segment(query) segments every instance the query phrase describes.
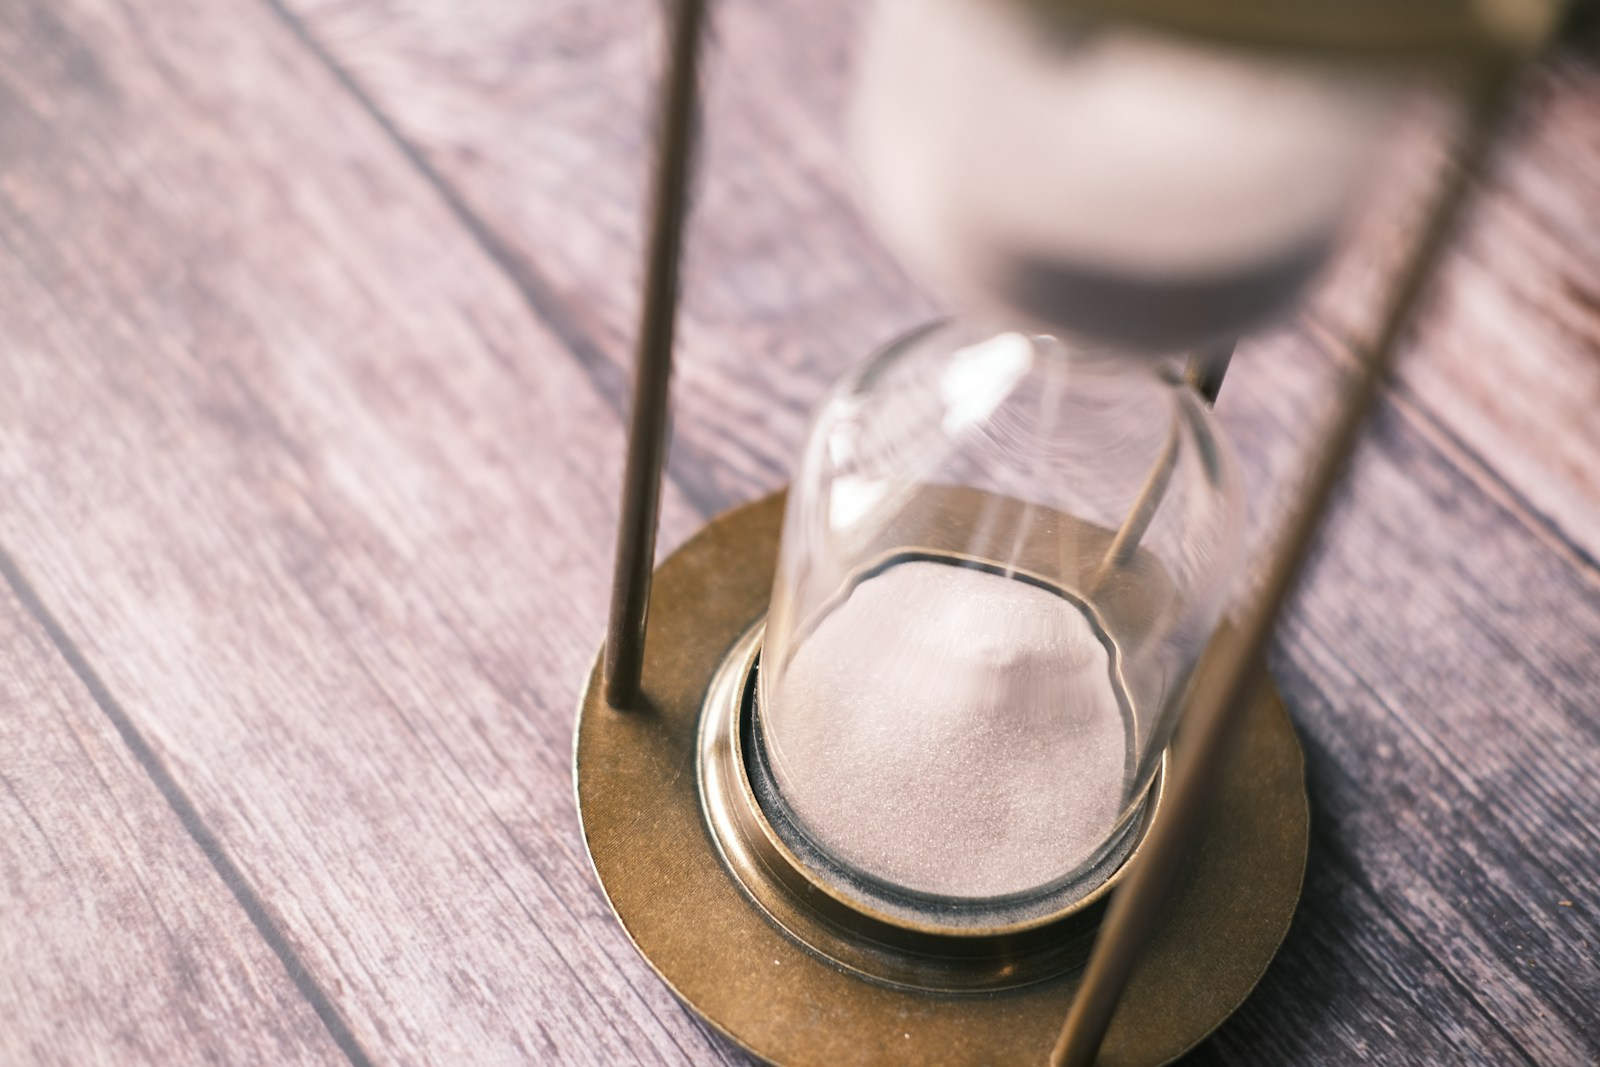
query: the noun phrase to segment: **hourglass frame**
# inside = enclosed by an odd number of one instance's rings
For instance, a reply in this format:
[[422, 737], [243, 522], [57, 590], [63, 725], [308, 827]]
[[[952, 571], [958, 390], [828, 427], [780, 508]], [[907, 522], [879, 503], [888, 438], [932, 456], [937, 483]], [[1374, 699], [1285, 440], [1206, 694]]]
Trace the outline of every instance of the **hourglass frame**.
[[[1262, 652], [1386, 374], [1490, 145], [1515, 70], [1547, 37], [1559, 12], [1554, 4], [1508, 0], [1476, 3], [1285, 5], [1263, 0], [1200, 4], [1176, 0], [1077, 0], [1078, 9], [1188, 36], [1271, 50], [1450, 68], [1467, 88], [1468, 131], [1383, 306], [1378, 329], [1273, 544], [1257, 593], [1213, 643], [1188, 692], [1181, 743], [1171, 751], [1130, 853], [1099, 889], [1058, 912], [960, 930], [841, 896], [781, 831], [758, 799], [750, 764], [752, 675], [777, 554], [782, 493], [720, 515], [660, 566], [653, 567], [659, 489], [664, 460], [677, 262], [684, 222], [703, 0], [677, 0], [670, 35], [610, 626], [580, 702], [574, 777], [585, 839], [610, 905], [641, 952], [680, 997], [726, 1036], [764, 1059], [785, 1063], [949, 1062], [1164, 1063], [1194, 1046], [1244, 1000], [1276, 952], [1298, 901], [1309, 824], [1302, 763], [1295, 733], [1261, 666]], [[1191, 362], [1197, 386], [1213, 393], [1226, 360]]]

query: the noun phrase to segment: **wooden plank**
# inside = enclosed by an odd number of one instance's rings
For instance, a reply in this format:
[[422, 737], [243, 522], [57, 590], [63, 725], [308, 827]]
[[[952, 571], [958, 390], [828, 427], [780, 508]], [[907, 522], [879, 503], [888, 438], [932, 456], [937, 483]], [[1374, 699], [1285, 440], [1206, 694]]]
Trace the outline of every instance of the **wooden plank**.
[[[825, 383], [894, 335], [931, 315], [932, 306], [864, 230], [849, 196], [839, 114], [854, 5], [738, 2], [714, 5], [712, 46], [705, 59], [703, 150], [688, 243], [678, 343], [673, 471], [693, 500], [712, 512], [785, 482], [805, 425]], [[636, 311], [647, 154], [659, 32], [658, 5], [642, 0], [601, 12], [580, 0], [478, 9], [467, 19], [451, 4], [287, 2], [314, 43], [329, 55], [494, 236], [525, 289], [553, 294], [582, 332], [603, 381], [619, 383], [627, 362]]]
[[[1520, 102], [1467, 234], [1438, 281], [1431, 329], [1401, 365], [1401, 387], [1410, 403], [1427, 412], [1458, 446], [1494, 473], [1488, 489], [1508, 498], [1540, 532], [1593, 563], [1600, 549], [1600, 431], [1591, 411], [1600, 390], [1600, 241], [1591, 222], [1600, 193], [1600, 52], [1591, 43], [1567, 46], [1525, 78]], [[1377, 262], [1393, 263], [1406, 234], [1391, 215], [1377, 217], [1358, 237], [1354, 252], [1321, 293], [1314, 324], [1345, 347], [1368, 333]], [[1418, 192], [1438, 160], [1437, 144], [1419, 144], [1401, 160], [1400, 199]]]
[[[569, 770], [574, 693], [600, 635], [621, 430], [577, 367], [457, 224], [437, 194], [271, 11], [249, 0], [128, 7], [77, 0], [35, 9], [0, 29], [0, 89], [8, 149], [0, 181], [0, 407], [1, 536], [131, 721], [193, 801], [196, 816], [226, 848], [329, 1002], [348, 1020], [356, 1062], [714, 1062], [725, 1056], [652, 977], [608, 914], [578, 841]], [[667, 530], [682, 532], [688, 512], [669, 490]], [[64, 978], [45, 972], [27, 979], [45, 989]], [[128, 871], [106, 873], [121, 893]]]
[[[1386, 406], [1291, 618], [1281, 631], [1273, 667], [1307, 742], [1316, 835], [1302, 916], [1259, 1004], [1253, 1000], [1218, 1043], [1241, 1061], [1350, 1062], [1353, 1057], [1581, 1064], [1600, 1056], [1593, 1004], [1600, 1003], [1600, 799], [1589, 785], [1600, 762], [1600, 709], [1593, 700], [1600, 655], [1591, 634], [1600, 632], [1600, 580], [1555, 552], [1459, 463], [1431, 417], [1399, 399]], [[1285, 479], [1283, 441], [1317, 418], [1343, 361], [1292, 333], [1246, 350], [1218, 408], [1238, 441], [1256, 498]]]
[[[15, 1065], [266, 1063], [314, 1063], [340, 1059], [340, 1049], [218, 871], [218, 857], [205, 855], [91, 694], [13, 594], [7, 581], [0, 581], [0, 946], [0, 1061]], [[0, 560], [7, 579], [15, 574], [9, 560]]]

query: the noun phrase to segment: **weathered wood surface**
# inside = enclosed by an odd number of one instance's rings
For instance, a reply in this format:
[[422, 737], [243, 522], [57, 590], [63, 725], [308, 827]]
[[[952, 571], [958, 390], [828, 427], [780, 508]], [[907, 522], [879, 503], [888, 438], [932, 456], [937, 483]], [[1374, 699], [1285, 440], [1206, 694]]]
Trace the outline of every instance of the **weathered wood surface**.
[[[200, 0], [139, 10], [89, 3], [33, 8], [5, 55], [7, 152], [0, 262], [0, 423], [6, 435], [0, 538], [149, 748], [162, 759], [255, 893], [288, 952], [329, 1005], [329, 1030], [354, 1062], [715, 1059], [722, 1054], [639, 963], [596, 892], [571, 814], [570, 709], [602, 623], [617, 423], [583, 376], [390, 141], [268, 7]], [[668, 522], [682, 530], [684, 510], [670, 494]], [[49, 968], [29, 953], [5, 969]], [[98, 876], [114, 882], [132, 873], [106, 864]]]
[[[99, 704], [98, 680], [79, 662], [68, 662], [38, 620], [8, 587], [0, 592], [0, 846], [0, 1006], [0, 1062], [68, 1065], [123, 1062], [210, 1063], [226, 1060], [294, 1064], [336, 1061], [340, 1051], [316, 1017], [308, 979], [287, 970], [260, 928], [259, 901], [204, 829], [193, 824], [187, 798], [149, 750], [127, 743], [123, 720]], [[0, 557], [0, 569], [11, 586], [17, 577], [10, 560]]]
[[[673, 1001], [611, 922], [582, 854], [567, 781], [572, 701], [602, 624], [635, 283], [657, 5], [213, 1], [144, 5], [9, 2], [0, 33], [0, 536], [34, 620], [17, 622], [8, 676], [60, 680], [9, 686], [1, 767], [29, 807], [4, 807], [0, 925], [8, 952], [0, 1004], [18, 1060], [164, 1062], [200, 1054], [223, 1004], [235, 1036], [216, 1055], [249, 1063], [276, 1049], [356, 1062], [712, 1062], [739, 1058]], [[1374, 433], [1306, 591], [1283, 632], [1274, 665], [1308, 746], [1315, 825], [1306, 899], [1288, 943], [1255, 997], [1195, 1058], [1201, 1062], [1600, 1063], [1600, 427], [1588, 413], [1600, 393], [1600, 64], [1591, 46], [1566, 52], [1536, 76], [1509, 152]], [[676, 542], [705, 514], [782, 481], [809, 408], [830, 375], [932, 307], [858, 224], [839, 132], [852, 19], [844, 3], [732, 0], [717, 7], [703, 170], [685, 299], [677, 435], [663, 542]], [[1248, 343], [1219, 405], [1242, 449], [1260, 514], [1288, 479], [1357, 327], [1351, 281], [1299, 327]], [[45, 841], [88, 872], [61, 887], [117, 897], [161, 880], [148, 910], [120, 914], [86, 957], [73, 929], [34, 929], [16, 915], [53, 915]], [[39, 709], [66, 701], [89, 719], [118, 775], [73, 761], [41, 770], [11, 734], [63, 751], [73, 733]], [[142, 813], [135, 841], [73, 832], [102, 820], [108, 790]], [[204, 965], [144, 951], [176, 909]]]

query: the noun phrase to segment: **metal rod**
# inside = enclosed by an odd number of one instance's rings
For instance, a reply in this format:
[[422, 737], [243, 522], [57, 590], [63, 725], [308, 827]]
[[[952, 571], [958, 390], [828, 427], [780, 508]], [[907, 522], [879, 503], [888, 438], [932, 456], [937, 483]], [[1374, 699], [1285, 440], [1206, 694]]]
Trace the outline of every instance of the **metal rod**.
[[1169, 485], [1179, 454], [1179, 427], [1176, 422], [1170, 428], [1159, 455], [1127, 516], [1111, 542], [1089, 584], [1088, 591], [1092, 594], [1100, 591], [1113, 574], [1127, 564], [1151, 523]]
[[[1100, 590], [1111, 575], [1126, 564], [1145, 534], [1169, 486], [1179, 451], [1179, 424], [1175, 421], [1158, 457], [1125, 520], [1119, 529], [1089, 584], [1090, 593]], [[1191, 356], [1185, 364], [1184, 380], [1199, 393], [1208, 405], [1214, 404], [1233, 354], [1235, 342], [1230, 342], [1208, 351]]]
[[614, 577], [604, 660], [606, 702], [613, 708], [635, 707], [639, 699], [662, 476], [665, 459], [671, 365], [681, 246], [687, 206], [695, 111], [697, 61], [706, 0], [679, 0], [674, 4], [667, 48], [666, 89], [658, 130], [644, 289], [635, 363], [635, 382], [616, 546]]
[[1398, 341], [1411, 322], [1426, 285], [1462, 213], [1472, 179], [1486, 158], [1509, 92], [1511, 64], [1500, 61], [1480, 72], [1474, 83], [1470, 126], [1457, 163], [1445, 176], [1438, 197], [1383, 316], [1380, 329], [1272, 557], [1262, 594], [1241, 619], [1234, 639], [1217, 649], [1196, 680], [1167, 785], [1166, 815], [1152, 827], [1124, 884], [1111, 899], [1086, 971], [1050, 1060], [1053, 1067], [1088, 1067], [1094, 1061], [1122, 993], [1144, 949], [1211, 794], [1220, 765], [1258, 675], [1259, 666], [1277, 614], [1294, 587], [1325, 510], [1377, 398]]
[[1191, 356], [1186, 362], [1184, 375], [1186, 383], [1196, 390], [1209, 406], [1214, 406], [1232, 359], [1237, 342], [1229, 341], [1210, 350]]

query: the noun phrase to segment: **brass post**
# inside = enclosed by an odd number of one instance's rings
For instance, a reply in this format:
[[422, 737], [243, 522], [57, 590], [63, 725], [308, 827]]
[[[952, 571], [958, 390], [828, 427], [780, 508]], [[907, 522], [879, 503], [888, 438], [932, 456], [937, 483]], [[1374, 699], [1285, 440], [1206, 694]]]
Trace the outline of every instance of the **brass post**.
[[1184, 375], [1185, 381], [1200, 394], [1207, 404], [1214, 406], [1237, 344], [1231, 341], [1190, 357], [1186, 363]]
[[1189, 843], [1203, 815], [1241, 709], [1245, 706], [1277, 614], [1292, 590], [1325, 511], [1385, 379], [1398, 341], [1410, 324], [1431, 275], [1463, 211], [1472, 178], [1485, 161], [1509, 94], [1513, 64], [1498, 58], [1485, 63], [1472, 85], [1470, 124], [1458, 162], [1445, 174], [1440, 192], [1382, 318], [1379, 332], [1314, 466], [1306, 487], [1292, 511], [1271, 560], [1262, 594], [1240, 619], [1235, 639], [1221, 647], [1196, 679], [1172, 764], [1169, 817], [1151, 830], [1125, 881], [1110, 902], [1089, 963], [1049, 1062], [1055, 1067], [1089, 1067], [1093, 1062], [1123, 991], [1155, 925]]
[[658, 127], [644, 290], [635, 363], [635, 382], [617, 537], [613, 587], [604, 657], [605, 697], [612, 708], [630, 708], [638, 703], [666, 444], [671, 364], [681, 243], [685, 220], [695, 112], [696, 68], [706, 0], [675, 0], [667, 45], [666, 90]]
[[[1098, 590], [1111, 575], [1126, 564], [1146, 532], [1167, 490], [1177, 461], [1180, 429], [1176, 419], [1161, 451], [1132, 507], [1104, 556], [1089, 584], [1090, 592]], [[1210, 406], [1216, 400], [1233, 354], [1235, 342], [1228, 342], [1215, 348], [1190, 357], [1185, 364], [1184, 379]]]

